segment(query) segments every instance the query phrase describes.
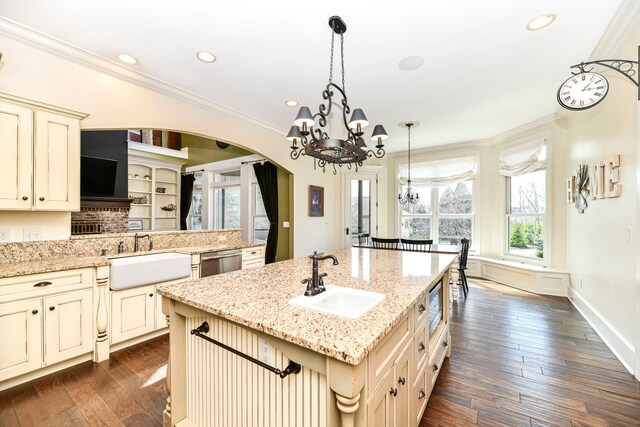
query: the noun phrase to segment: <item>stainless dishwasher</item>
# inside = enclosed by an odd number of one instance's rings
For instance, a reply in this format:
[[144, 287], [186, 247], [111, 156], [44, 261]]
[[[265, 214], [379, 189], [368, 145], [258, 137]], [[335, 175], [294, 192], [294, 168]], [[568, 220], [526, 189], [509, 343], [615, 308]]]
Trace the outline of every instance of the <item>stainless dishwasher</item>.
[[210, 276], [242, 269], [242, 250], [225, 250], [227, 251], [210, 252], [201, 254], [200, 273], [200, 277]]

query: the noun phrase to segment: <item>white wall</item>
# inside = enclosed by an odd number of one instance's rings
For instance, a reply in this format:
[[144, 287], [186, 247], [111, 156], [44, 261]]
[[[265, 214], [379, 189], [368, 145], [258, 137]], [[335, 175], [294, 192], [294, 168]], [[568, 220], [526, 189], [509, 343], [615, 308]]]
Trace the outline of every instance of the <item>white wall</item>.
[[[323, 251], [341, 246], [339, 231], [341, 200], [340, 172], [335, 177], [329, 169], [326, 174], [313, 170], [313, 160], [305, 158], [294, 161], [289, 158], [289, 144], [284, 138], [285, 132], [225, 111], [195, 98], [193, 102], [171, 95], [170, 88], [163, 92], [134, 84], [93, 69], [90, 61], [81, 65], [2, 35], [0, 39], [5, 66], [0, 73], [0, 91], [88, 113], [88, 117], [81, 122], [81, 129], [138, 128], [158, 128], [186, 132], [231, 142], [266, 156], [294, 174], [294, 247], [295, 257], [308, 254], [315, 250]], [[312, 219], [307, 212], [307, 194], [309, 185], [325, 186], [325, 217]], [[40, 223], [47, 214], [35, 214], [24, 218], [13, 214], [0, 213], [0, 228], [10, 225], [12, 229]], [[45, 235], [54, 238], [67, 237], [70, 231], [69, 215], [62, 226], [59, 221], [49, 221]]]
[[[590, 201], [584, 214], [580, 214], [573, 207], [567, 211], [567, 263], [571, 276], [571, 294], [574, 302], [616, 354], [621, 361], [640, 378], [637, 361], [640, 338], [640, 289], [638, 285], [638, 188], [637, 178], [638, 158], [638, 89], [622, 76], [614, 72], [605, 72], [610, 84], [609, 95], [602, 104], [585, 112], [566, 113], [567, 169], [572, 172], [581, 164], [593, 165], [616, 154], [621, 154], [621, 168], [622, 196], [618, 198]], [[609, 57], [637, 59], [640, 36], [640, 18], [636, 23], [633, 30]], [[628, 227], [632, 227], [635, 242], [628, 242], [625, 235]]]

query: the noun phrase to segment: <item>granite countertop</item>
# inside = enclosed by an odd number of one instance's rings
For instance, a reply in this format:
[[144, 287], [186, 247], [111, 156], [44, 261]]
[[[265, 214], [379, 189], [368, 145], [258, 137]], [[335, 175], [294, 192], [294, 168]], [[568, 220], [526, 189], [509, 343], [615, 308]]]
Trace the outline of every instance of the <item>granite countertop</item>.
[[322, 313], [288, 304], [289, 299], [304, 294], [305, 287], [300, 280], [311, 276], [311, 259], [306, 257], [270, 264], [260, 268], [237, 271], [172, 285], [158, 286], [158, 292], [162, 295], [248, 327], [353, 365], [360, 363], [375, 346], [400, 320], [411, 308], [439, 275], [453, 263], [458, 255], [395, 251], [383, 251], [360, 248], [352, 248], [332, 252], [341, 263], [335, 267], [330, 260], [320, 261], [320, 272], [328, 273], [324, 283], [378, 292], [385, 295], [385, 299], [358, 319], [353, 320]]
[[264, 246], [265, 245], [245, 242], [219, 242], [214, 244], [176, 248], [170, 248], [155, 250], [150, 252], [144, 251], [133, 253], [113, 254], [105, 256], [74, 256], [10, 263], [0, 264], [0, 278], [67, 270], [90, 267], [109, 266], [111, 258], [115, 258], [145, 255], [168, 252], [175, 252], [189, 254], [201, 254], [201, 253], [243, 248]]

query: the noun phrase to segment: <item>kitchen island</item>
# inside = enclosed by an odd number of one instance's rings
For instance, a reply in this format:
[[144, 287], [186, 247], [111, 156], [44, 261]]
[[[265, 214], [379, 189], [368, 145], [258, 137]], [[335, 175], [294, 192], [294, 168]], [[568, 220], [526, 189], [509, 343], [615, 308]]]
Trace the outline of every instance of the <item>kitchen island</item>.
[[[307, 257], [271, 264], [262, 268], [242, 271], [159, 287], [170, 326], [170, 370], [168, 388], [171, 396], [165, 415], [165, 425], [232, 426], [345, 426], [418, 425], [440, 366], [451, 348], [448, 319], [449, 270], [457, 255], [352, 248], [333, 252], [341, 264], [335, 266], [329, 261], [320, 261], [320, 272], [328, 273], [324, 283], [381, 293], [385, 298], [358, 319], [348, 319], [292, 305], [288, 301], [304, 293], [306, 287], [300, 282], [312, 275], [312, 261]], [[281, 378], [268, 370], [211, 342], [211, 339], [281, 370], [295, 363], [300, 365], [300, 372]]]

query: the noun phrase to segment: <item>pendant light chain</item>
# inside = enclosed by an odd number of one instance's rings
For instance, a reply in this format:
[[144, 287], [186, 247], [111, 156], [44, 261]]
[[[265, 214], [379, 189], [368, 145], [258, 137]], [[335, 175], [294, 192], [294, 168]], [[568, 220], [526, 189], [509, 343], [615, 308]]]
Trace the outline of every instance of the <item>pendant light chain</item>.
[[408, 126], [408, 186], [410, 189], [411, 185], [411, 179], [410, 172], [411, 162], [410, 157], [411, 149], [410, 145], [411, 133], [411, 126]]
[[341, 44], [341, 63], [342, 71], [341, 69], [342, 75], [342, 88], [345, 93], [346, 93], [345, 81], [345, 77], [344, 56], [344, 39], [343, 34], [340, 34]]
[[334, 38], [335, 34], [336, 33], [332, 32], [331, 43], [330, 63], [330, 69], [329, 84], [333, 83], [332, 82], [333, 71], [334, 53]]

